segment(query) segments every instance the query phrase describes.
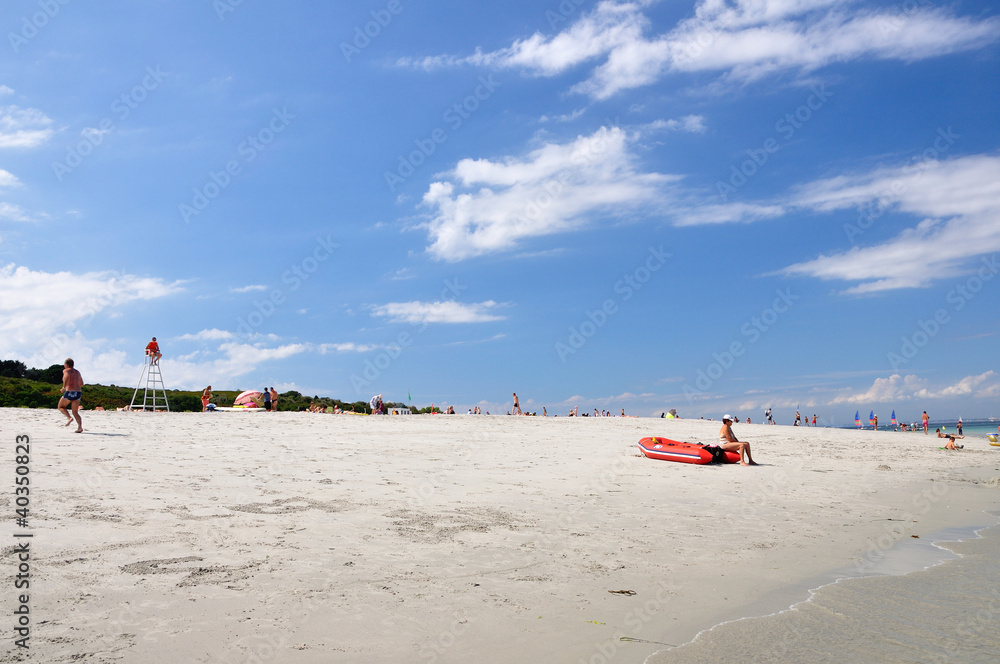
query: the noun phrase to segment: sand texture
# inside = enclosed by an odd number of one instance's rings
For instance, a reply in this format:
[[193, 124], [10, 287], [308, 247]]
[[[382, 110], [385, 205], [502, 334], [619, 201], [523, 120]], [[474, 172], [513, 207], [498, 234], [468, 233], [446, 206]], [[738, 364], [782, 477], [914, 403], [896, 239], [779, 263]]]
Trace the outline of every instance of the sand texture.
[[[667, 644], [683, 644], [719, 622], [781, 610], [806, 598], [805, 583], [833, 569], [865, 568], [900, 540], [949, 526], [989, 524], [985, 510], [1000, 507], [1000, 450], [967, 438], [965, 451], [945, 452], [929, 436], [738, 424], [736, 434], [751, 442], [760, 467], [697, 466], [644, 459], [636, 451], [639, 438], [650, 435], [700, 442], [717, 440], [718, 422], [624, 418], [541, 418], [466, 416], [365, 417], [279, 413], [152, 414], [84, 412], [85, 434], [72, 434], [56, 411], [2, 409], [0, 427], [9, 450], [0, 502], [9, 514], [4, 552], [15, 550], [13, 439], [20, 433], [30, 435], [31, 621], [30, 662], [210, 662], [214, 663], [445, 662], [642, 662]], [[5, 555], [4, 614], [13, 627], [15, 559]], [[6, 627], [0, 662], [28, 661]]]

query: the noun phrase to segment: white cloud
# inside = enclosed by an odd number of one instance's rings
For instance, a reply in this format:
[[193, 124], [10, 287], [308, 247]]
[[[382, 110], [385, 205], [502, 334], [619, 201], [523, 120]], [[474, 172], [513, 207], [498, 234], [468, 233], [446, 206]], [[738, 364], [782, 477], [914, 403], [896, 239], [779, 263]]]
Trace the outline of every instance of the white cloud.
[[9, 172], [3, 169], [0, 169], [0, 187], [15, 187], [21, 184], [18, 178]]
[[150, 300], [181, 292], [179, 283], [168, 283], [156, 278], [141, 277], [108, 271], [76, 274], [70, 272], [48, 273], [10, 264], [0, 268], [0, 356], [27, 355], [50, 343], [55, 336], [91, 317], [109, 309], [137, 300]]
[[384, 348], [384, 346], [371, 344], [357, 344], [349, 341], [345, 343], [324, 343], [315, 348], [322, 354], [326, 354], [331, 352], [342, 353], [364, 353]]
[[591, 61], [600, 61], [585, 80], [574, 86], [572, 90], [602, 100], [625, 90], [651, 84], [669, 73], [716, 71], [733, 80], [750, 80], [775, 72], [790, 70], [807, 72], [832, 63], [863, 58], [913, 61], [980, 47], [993, 42], [1000, 36], [1000, 18], [979, 20], [955, 16], [951, 10], [905, 3], [890, 9], [869, 9], [854, 0], [703, 0], [697, 5], [694, 17], [679, 22], [671, 31], [658, 35], [647, 35], [650, 23], [643, 12], [649, 1], [617, 2], [605, 0], [560, 32], [550, 36], [536, 33], [505, 48], [464, 57], [438, 56], [421, 59], [402, 58], [398, 64], [429, 69], [463, 64], [520, 69], [531, 75], [554, 76]]
[[641, 39], [643, 29], [649, 21], [637, 11], [637, 6], [633, 4], [620, 4], [605, 1], [599, 3], [594, 10], [585, 14], [564, 31], [552, 37], [547, 37], [537, 32], [530, 37], [516, 41], [509, 47], [487, 53], [477, 52], [473, 55], [464, 57], [450, 56], [434, 56], [421, 59], [401, 58], [397, 64], [430, 69], [467, 64], [503, 68], [522, 68], [536, 75], [551, 76], [591, 59], [604, 55], [616, 45], [624, 45]]
[[6, 85], [0, 85], [0, 96], [4, 96], [9, 95], [14, 93], [15, 91]]
[[4, 202], [0, 202], [0, 219], [19, 222], [32, 222], [36, 220], [28, 214], [24, 209], [16, 205]]
[[569, 122], [579, 118], [586, 112], [586, 108], [581, 108], [569, 113], [552, 116], [544, 115], [539, 118], [539, 123], [544, 123], [552, 121], [557, 122]]
[[969, 259], [1000, 251], [1000, 155], [972, 155], [945, 161], [926, 161], [914, 166], [883, 168], [867, 174], [830, 178], [801, 187], [790, 202], [792, 206], [820, 212], [856, 208], [875, 203], [879, 214], [863, 221], [869, 225], [888, 212], [908, 214], [921, 221], [884, 243], [817, 258], [785, 268], [784, 274], [863, 282], [847, 292], [858, 293], [924, 286], [936, 279], [958, 275], [969, 267]]
[[378, 317], [384, 317], [395, 323], [421, 324], [426, 323], [476, 323], [503, 320], [507, 317], [489, 313], [501, 305], [491, 300], [483, 302], [466, 304], [453, 301], [422, 302], [418, 301], [385, 304], [374, 307], [372, 315]]
[[916, 399], [942, 399], [966, 396], [967, 397], [988, 398], [994, 395], [1000, 387], [997, 373], [991, 370], [979, 375], [968, 376], [951, 385], [936, 389], [929, 389], [927, 380], [911, 375], [894, 374], [886, 378], [877, 378], [866, 392], [841, 395], [829, 402], [833, 405], [844, 403], [855, 404], [861, 406], [868, 404], [885, 404]]
[[866, 392], [842, 395], [833, 399], [830, 403], [834, 405], [844, 403], [859, 404], [863, 405], [867, 403], [885, 403], [913, 398], [916, 392], [925, 390], [927, 381], [914, 375], [902, 376], [898, 374], [894, 374], [886, 378], [876, 378], [871, 386]]
[[185, 334], [177, 337], [177, 340], [188, 341], [226, 340], [234, 338], [234, 333], [227, 331], [213, 328], [211, 329], [206, 329], [194, 334]]
[[624, 215], [663, 202], [662, 186], [678, 178], [654, 173], [642, 173], [637, 170], [626, 133], [620, 128], [602, 128], [593, 134], [565, 144], [547, 143], [521, 159], [509, 157], [499, 161], [464, 159], [448, 175], [449, 181], [432, 182], [422, 201], [434, 211], [432, 220], [425, 224], [433, 241], [428, 250], [437, 258], [454, 261], [512, 248], [523, 238], [559, 233], [585, 226], [600, 214]]
[[258, 285], [249, 285], [242, 287], [231, 288], [229, 292], [237, 293], [258, 292], [267, 290], [267, 286], [263, 285]]
[[688, 115], [679, 119], [657, 120], [646, 126], [652, 130], [663, 129], [671, 131], [681, 131], [693, 133], [704, 133], [706, 130], [705, 120], [704, 116], [698, 115]]
[[984, 397], [988, 398], [995, 396], [1000, 388], [1000, 383], [996, 380], [998, 376], [995, 371], [990, 370], [979, 375], [967, 376], [963, 378], [956, 383], [945, 387], [935, 392], [923, 390], [915, 395], [920, 398], [946, 398], [963, 396]]
[[0, 108], [0, 148], [33, 148], [47, 141], [54, 134], [51, 126], [52, 120], [39, 110], [31, 108], [27, 109], [12, 105]]

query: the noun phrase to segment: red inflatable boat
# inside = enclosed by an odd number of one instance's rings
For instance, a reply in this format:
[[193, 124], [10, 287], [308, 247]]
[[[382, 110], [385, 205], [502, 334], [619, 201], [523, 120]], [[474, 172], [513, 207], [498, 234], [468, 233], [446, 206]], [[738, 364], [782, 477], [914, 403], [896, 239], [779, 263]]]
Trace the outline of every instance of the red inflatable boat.
[[[678, 462], [704, 465], [712, 462], [713, 456], [703, 445], [685, 442], [681, 442], [659, 437], [647, 437], [641, 439], [638, 444], [640, 451], [648, 458]], [[725, 451], [724, 456], [727, 463], [737, 463], [741, 460], [739, 452]]]

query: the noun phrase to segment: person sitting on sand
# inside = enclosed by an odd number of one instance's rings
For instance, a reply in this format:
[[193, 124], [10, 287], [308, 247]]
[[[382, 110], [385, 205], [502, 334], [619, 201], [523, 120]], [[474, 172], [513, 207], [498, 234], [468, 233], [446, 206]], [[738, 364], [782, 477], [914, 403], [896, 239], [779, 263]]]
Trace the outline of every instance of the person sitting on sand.
[[749, 443], [739, 441], [736, 437], [732, 430], [731, 425], [734, 420], [732, 415], [727, 414], [723, 416], [723, 425], [719, 433], [719, 446], [726, 451], [739, 452], [741, 459], [741, 465], [759, 465], [752, 459], [751, 452]]
[[957, 436], [950, 434], [942, 433], [940, 428], [936, 429], [937, 437], [947, 439], [948, 441], [945, 445], [945, 449], [955, 450], [964, 448], [964, 445], [960, 446], [956, 446], [955, 441], [960, 438], [964, 438], [964, 436]]

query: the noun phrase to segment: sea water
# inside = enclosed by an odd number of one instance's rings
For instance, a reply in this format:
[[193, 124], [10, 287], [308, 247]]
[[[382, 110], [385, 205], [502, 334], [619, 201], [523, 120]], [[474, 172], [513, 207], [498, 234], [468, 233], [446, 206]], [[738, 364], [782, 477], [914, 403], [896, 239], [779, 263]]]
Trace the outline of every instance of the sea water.
[[[987, 435], [1000, 435], [1000, 420], [980, 419], [963, 421], [963, 434], [967, 437], [985, 440]], [[939, 428], [950, 434], [957, 434], [957, 420], [951, 419], [944, 420], [929, 420], [929, 433], [934, 434], [935, 430]], [[880, 420], [879, 431], [887, 431], [892, 432], [893, 428], [889, 422]], [[923, 433], [922, 424], [918, 421], [911, 424], [916, 424], [917, 428], [916, 432]], [[863, 430], [872, 430], [865, 418]], [[848, 429], [857, 429], [853, 426], [838, 427]]]
[[[648, 664], [758, 662], [810, 664], [833, 662], [897, 663], [1000, 663], [1000, 526], [980, 530], [978, 537], [968, 528], [934, 534], [939, 546], [931, 545], [931, 535], [922, 540], [902, 541], [882, 560], [859, 574], [845, 569], [840, 579], [812, 591], [809, 598], [780, 613], [724, 623], [700, 634], [694, 641], [649, 657]], [[964, 541], [944, 543], [940, 540], [958, 537]]]

